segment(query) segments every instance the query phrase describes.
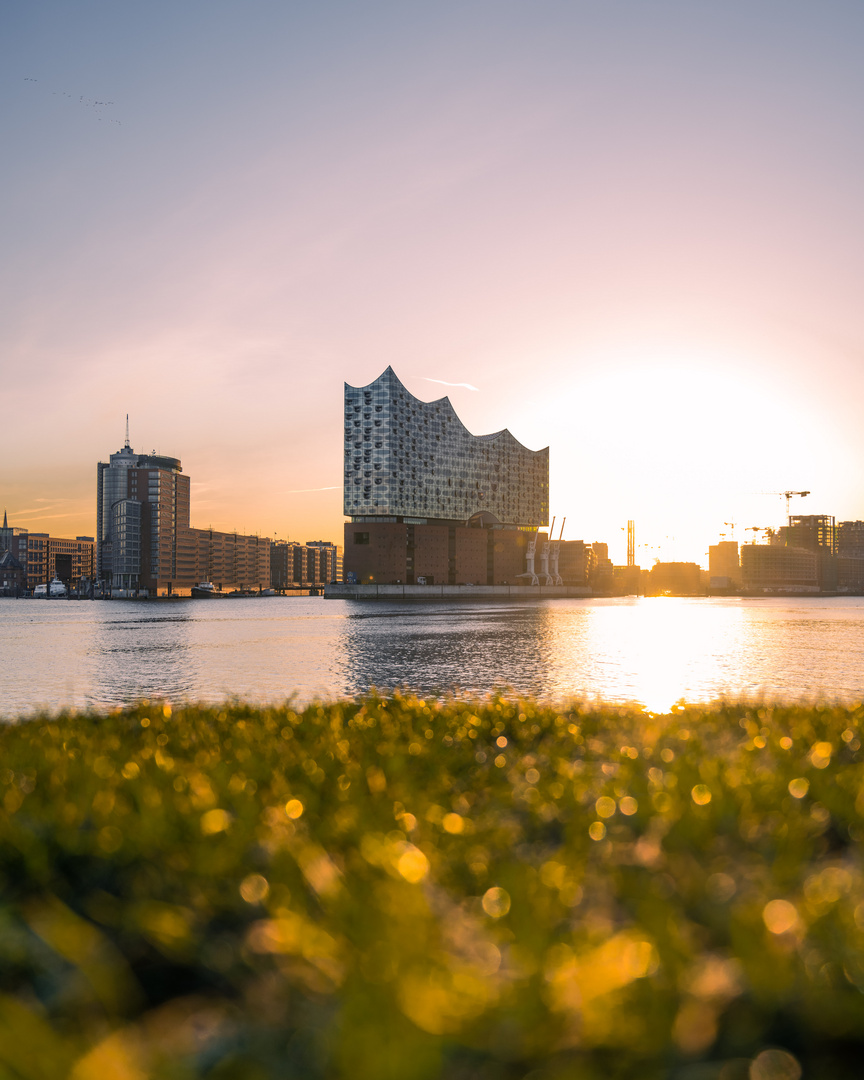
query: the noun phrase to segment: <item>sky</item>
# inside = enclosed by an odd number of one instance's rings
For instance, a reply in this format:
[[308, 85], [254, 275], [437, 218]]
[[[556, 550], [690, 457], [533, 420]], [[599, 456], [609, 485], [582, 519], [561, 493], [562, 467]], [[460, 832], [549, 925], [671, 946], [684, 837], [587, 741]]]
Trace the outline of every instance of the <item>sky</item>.
[[342, 540], [342, 384], [366, 385], [390, 364], [411, 392], [428, 401], [447, 393], [468, 429], [479, 435], [506, 427], [532, 450], [550, 446], [550, 508], [569, 539], [605, 540], [616, 563], [625, 561], [627, 519], [636, 520], [637, 562], [682, 558], [707, 564], [707, 547], [724, 535], [744, 541], [784, 522], [784, 489], [810, 491], [791, 511], [863, 519], [864, 398], [864, 7], [859, 0], [451, 0], [438, 1], [160, 0], [11, 0], [0, 9], [0, 432], [0, 498], [12, 524], [60, 535], [94, 534], [96, 462], [122, 447], [127, 412], [133, 448], [179, 457], [192, 482], [192, 524], [288, 538]]

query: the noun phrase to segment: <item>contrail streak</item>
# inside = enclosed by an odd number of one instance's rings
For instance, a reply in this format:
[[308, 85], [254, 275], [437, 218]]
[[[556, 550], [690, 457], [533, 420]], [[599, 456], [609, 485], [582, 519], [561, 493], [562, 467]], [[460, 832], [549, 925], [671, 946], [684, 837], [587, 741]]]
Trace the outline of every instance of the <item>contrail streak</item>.
[[290, 489], [282, 492], [282, 494], [301, 493], [315, 492], [322, 491], [336, 490], [342, 485], [335, 485], [331, 486], [302, 489]]
[[462, 387], [474, 391], [478, 391], [478, 387], [466, 382], [451, 382], [439, 379], [427, 377], [419, 377], [427, 381], [451, 387]]

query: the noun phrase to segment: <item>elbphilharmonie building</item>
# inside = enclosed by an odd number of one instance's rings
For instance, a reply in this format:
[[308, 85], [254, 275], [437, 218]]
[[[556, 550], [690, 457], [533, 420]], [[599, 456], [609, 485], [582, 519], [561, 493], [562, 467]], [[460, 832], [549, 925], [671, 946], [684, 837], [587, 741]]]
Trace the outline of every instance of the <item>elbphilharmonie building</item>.
[[425, 403], [410, 393], [390, 368], [365, 387], [344, 386], [344, 514], [350, 519], [345, 528], [345, 569], [348, 582], [494, 584], [515, 580], [525, 569], [525, 551], [530, 537], [549, 521], [549, 447], [535, 452], [525, 447], [507, 430], [476, 437], [464, 427], [447, 397]]
[[525, 447], [507, 430], [475, 437], [463, 425], [447, 397], [425, 403], [409, 393], [390, 367], [369, 385], [357, 388], [345, 383], [344, 434], [344, 513], [354, 520], [411, 518], [465, 525], [480, 513], [486, 522], [539, 527], [548, 523], [549, 497], [548, 483], [549, 463], [548, 447], [535, 452]]

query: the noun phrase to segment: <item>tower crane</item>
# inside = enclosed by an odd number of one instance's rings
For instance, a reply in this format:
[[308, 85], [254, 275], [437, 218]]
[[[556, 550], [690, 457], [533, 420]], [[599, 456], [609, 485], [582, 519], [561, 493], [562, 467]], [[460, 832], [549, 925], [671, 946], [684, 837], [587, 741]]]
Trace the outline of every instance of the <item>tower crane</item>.
[[809, 495], [811, 491], [797, 491], [787, 490], [783, 492], [760, 492], [756, 494], [774, 495], [778, 495], [785, 498], [786, 516], [788, 520], [789, 514], [790, 499], [795, 496], [801, 497], [805, 497]]
[[767, 534], [771, 532], [770, 528], [764, 527], [753, 526], [751, 527], [746, 527], [745, 531], [748, 531], [754, 533], [752, 542], [756, 544], [757, 533]]

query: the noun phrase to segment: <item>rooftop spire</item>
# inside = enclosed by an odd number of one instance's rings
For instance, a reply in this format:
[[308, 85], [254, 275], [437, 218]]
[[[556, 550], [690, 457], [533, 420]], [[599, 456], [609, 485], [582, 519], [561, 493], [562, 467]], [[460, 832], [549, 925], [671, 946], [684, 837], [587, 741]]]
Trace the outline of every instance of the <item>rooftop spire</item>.
[[130, 449], [129, 430], [129, 415], [127, 412], [126, 417], [126, 423], [125, 446], [126, 449]]
[[8, 526], [6, 509], [4, 506], [4, 511], [3, 528], [4, 530], [8, 529]]

